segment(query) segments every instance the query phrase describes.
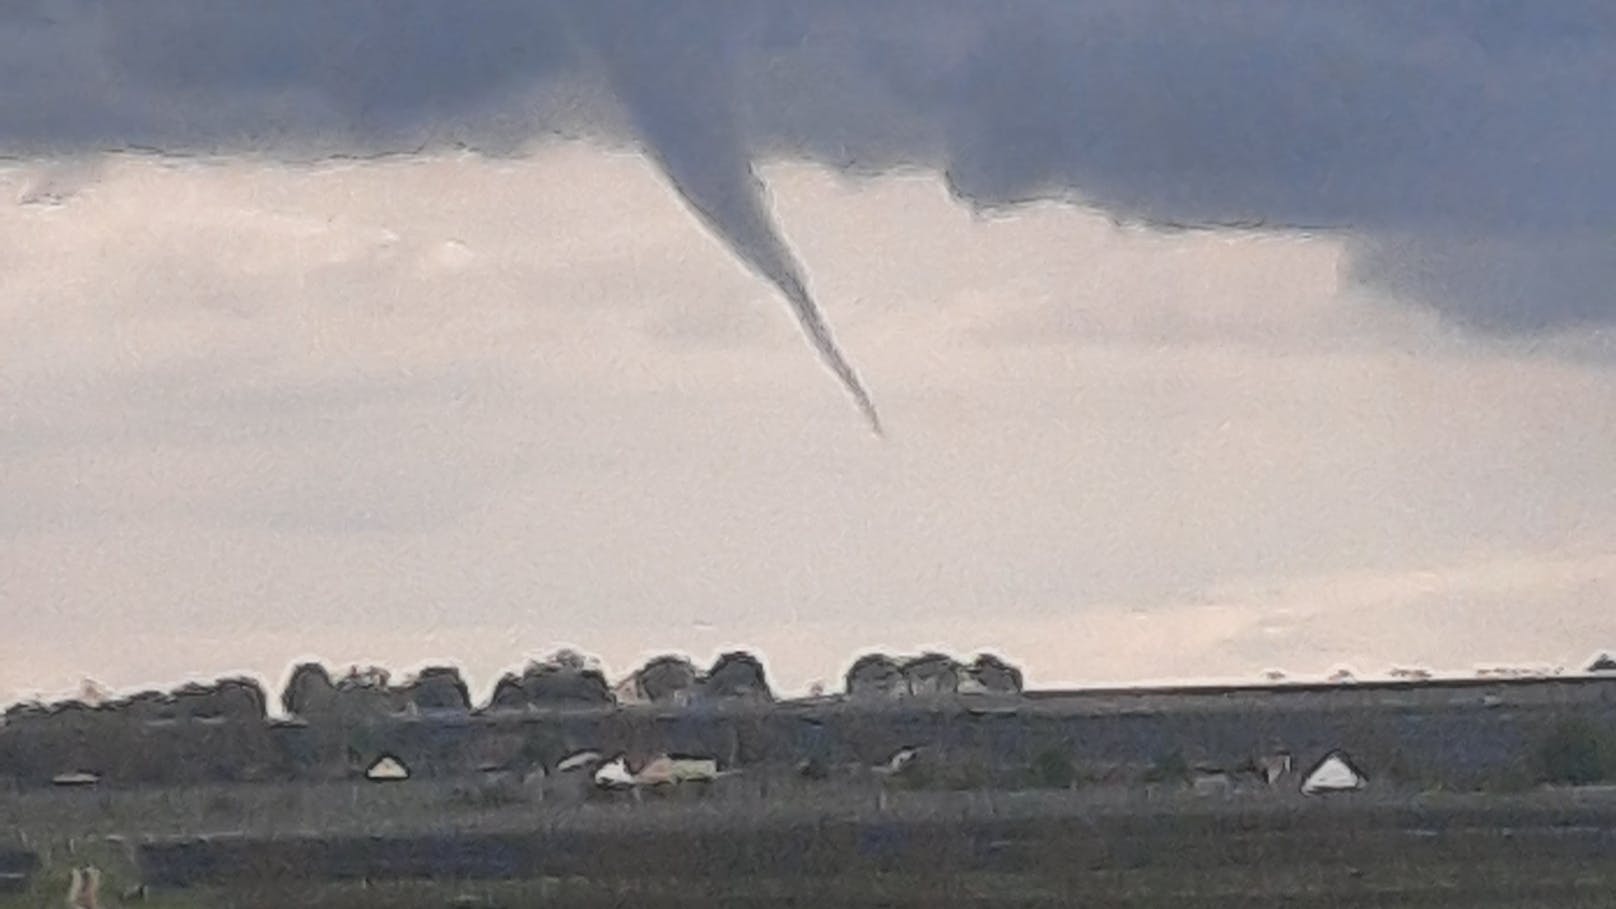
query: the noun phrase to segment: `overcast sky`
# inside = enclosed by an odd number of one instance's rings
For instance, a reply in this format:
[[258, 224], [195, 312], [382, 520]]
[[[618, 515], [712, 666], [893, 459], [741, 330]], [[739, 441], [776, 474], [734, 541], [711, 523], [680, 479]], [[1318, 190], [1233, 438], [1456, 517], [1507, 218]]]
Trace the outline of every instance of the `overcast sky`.
[[[715, 28], [699, 3], [677, 18], [571, 23], [566, 41], [519, 43], [517, 74], [473, 66], [507, 22], [497, 16], [448, 30], [425, 13], [388, 29], [358, 13], [314, 47], [311, 5], [263, 13], [261, 56], [227, 53], [233, 25], [174, 1], [140, 22], [94, 0], [63, 0], [0, 17], [0, 46], [34, 55], [0, 86], [0, 435], [0, 698], [69, 688], [88, 675], [119, 688], [245, 669], [278, 686], [292, 659], [462, 664], [481, 693], [502, 670], [565, 643], [599, 654], [617, 675], [654, 652], [756, 648], [786, 690], [836, 679], [861, 650], [993, 649], [1025, 666], [1033, 684], [1223, 677], [1508, 663], [1579, 664], [1616, 640], [1616, 348], [1607, 278], [1616, 272], [1611, 161], [1612, 17], [1600, 7], [1396, 16], [1335, 5], [1229, 4], [1222, 18], [1175, 14], [1148, 35], [1126, 6], [1030, 3], [989, 22], [970, 4], [867, 9], [827, 1]], [[810, 347], [772, 279], [800, 273], [880, 410], [889, 435], [874, 438]], [[712, 37], [717, 70], [678, 54], [691, 30]], [[180, 25], [160, 51], [140, 39], [167, 17]], [[1262, 229], [1166, 230], [1229, 221], [1264, 222]]]

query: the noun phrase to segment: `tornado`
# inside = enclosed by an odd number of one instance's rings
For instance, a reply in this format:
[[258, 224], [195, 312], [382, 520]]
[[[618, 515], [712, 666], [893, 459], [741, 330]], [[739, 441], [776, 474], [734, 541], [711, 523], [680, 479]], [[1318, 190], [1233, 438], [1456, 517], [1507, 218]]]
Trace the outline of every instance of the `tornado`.
[[877, 437], [883, 434], [882, 422], [870, 394], [835, 339], [806, 282], [803, 271], [773, 221], [764, 187], [753, 167], [749, 145], [740, 126], [734, 82], [737, 70], [725, 19], [683, 5], [643, 7], [632, 4], [579, 13], [576, 6], [570, 23], [584, 44], [593, 50], [615, 97], [622, 106], [646, 151], [690, 210], [736, 257], [781, 292], [811, 345], [853, 399]]

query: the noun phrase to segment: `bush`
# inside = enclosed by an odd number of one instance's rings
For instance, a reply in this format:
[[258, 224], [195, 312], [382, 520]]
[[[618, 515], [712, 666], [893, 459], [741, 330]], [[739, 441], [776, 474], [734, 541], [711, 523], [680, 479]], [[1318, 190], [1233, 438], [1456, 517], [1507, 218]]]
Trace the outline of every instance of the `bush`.
[[960, 791], [972, 791], [988, 788], [990, 777], [988, 766], [979, 760], [968, 760], [951, 768], [944, 782], [945, 788]]
[[830, 775], [829, 765], [819, 757], [810, 757], [797, 766], [799, 774], [807, 780], [821, 781], [828, 779]]
[[1068, 788], [1076, 781], [1076, 771], [1069, 755], [1064, 749], [1050, 748], [1037, 753], [1032, 764], [1032, 775], [1035, 785], [1045, 788]]
[[929, 762], [915, 760], [891, 778], [898, 788], [913, 790], [923, 790], [933, 788], [937, 781], [937, 774]]
[[1146, 772], [1144, 781], [1148, 783], [1185, 782], [1190, 778], [1190, 768], [1181, 751], [1176, 749], [1157, 757]]
[[203, 807], [205, 814], [212, 816], [239, 817], [244, 813], [245, 807], [241, 800], [231, 795], [222, 793], [210, 795], [206, 800]]
[[450, 797], [452, 801], [464, 806], [478, 808], [494, 808], [528, 801], [528, 796], [517, 779], [500, 777], [456, 786], [451, 792]]
[[1574, 785], [1584, 785], [1610, 779], [1616, 772], [1616, 749], [1605, 732], [1586, 720], [1578, 718], [1564, 721], [1554, 728], [1540, 749], [1542, 779], [1546, 782]]
[[1516, 794], [1530, 791], [1536, 782], [1527, 767], [1510, 767], [1486, 775], [1480, 782], [1477, 788], [1483, 792], [1502, 794]]

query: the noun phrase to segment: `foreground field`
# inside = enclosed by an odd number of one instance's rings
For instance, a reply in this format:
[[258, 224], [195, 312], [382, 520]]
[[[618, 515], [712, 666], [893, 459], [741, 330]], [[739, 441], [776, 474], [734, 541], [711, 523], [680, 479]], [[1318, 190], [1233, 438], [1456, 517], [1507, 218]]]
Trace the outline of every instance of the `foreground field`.
[[152, 816], [108, 840], [108, 832], [66, 834], [58, 820], [40, 818], [20, 832], [47, 862], [30, 893], [0, 899], [0, 908], [61, 905], [69, 866], [91, 862], [105, 869], [109, 895], [142, 881], [151, 885], [144, 904], [158, 907], [608, 905], [655, 906], [735, 905], [928, 906], [1474, 906], [1610, 906], [1616, 889], [1616, 797], [1600, 792], [1540, 792], [1511, 796], [1414, 796], [1365, 793], [1324, 801], [1295, 798], [1209, 801], [1177, 794], [1123, 800], [1082, 793], [901, 794], [883, 808], [857, 798], [821, 804], [757, 805], [686, 803], [578, 806], [565, 810], [490, 811], [394, 826], [386, 836], [367, 829], [245, 829], [230, 835], [171, 837], [172, 825]]

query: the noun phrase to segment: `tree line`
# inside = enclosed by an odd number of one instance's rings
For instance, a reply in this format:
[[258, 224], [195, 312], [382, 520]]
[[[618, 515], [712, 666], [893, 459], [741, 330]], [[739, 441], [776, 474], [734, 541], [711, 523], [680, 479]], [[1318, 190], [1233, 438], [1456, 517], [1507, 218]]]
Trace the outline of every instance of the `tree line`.
[[[475, 705], [459, 668], [444, 665], [428, 666], [397, 683], [383, 667], [354, 665], [335, 674], [319, 661], [295, 665], [279, 696], [279, 707], [289, 718], [343, 720], [377, 715], [492, 712], [561, 707], [600, 707], [641, 703], [681, 705], [713, 700], [771, 702], [777, 699], [760, 658], [741, 649], [720, 654], [706, 670], [682, 654], [655, 656], [615, 686], [609, 683], [598, 660], [566, 648], [499, 677], [486, 704]], [[12, 705], [5, 713], [6, 723], [21, 723], [33, 718], [83, 712], [115, 712], [151, 722], [266, 719], [270, 700], [261, 683], [252, 677], [230, 676], [208, 684], [190, 682], [169, 691], [148, 690], [117, 698], [88, 681], [79, 697], [53, 703], [28, 701]], [[843, 691], [852, 698], [895, 697], [964, 693], [1019, 694], [1023, 683], [1021, 671], [998, 657], [984, 653], [968, 663], [930, 651], [910, 658], [871, 652], [858, 658], [845, 673]]]

